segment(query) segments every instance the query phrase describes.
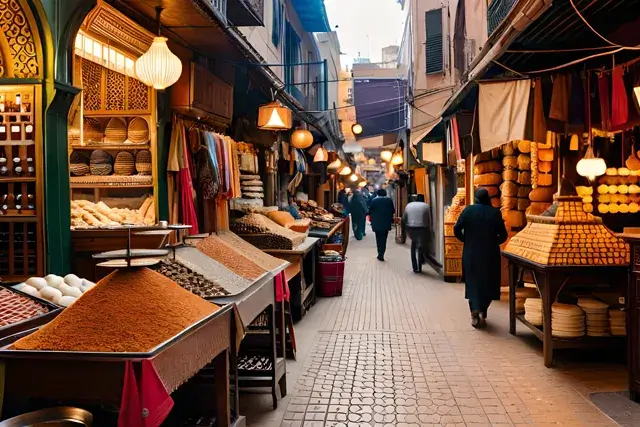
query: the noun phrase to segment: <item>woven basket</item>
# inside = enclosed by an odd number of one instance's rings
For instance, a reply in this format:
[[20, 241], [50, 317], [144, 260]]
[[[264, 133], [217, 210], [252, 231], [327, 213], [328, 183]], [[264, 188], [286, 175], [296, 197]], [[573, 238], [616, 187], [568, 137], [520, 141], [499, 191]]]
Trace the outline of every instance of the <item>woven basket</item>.
[[98, 164], [113, 164], [113, 157], [105, 151], [101, 150], [94, 150], [91, 155], [90, 159], [90, 163], [91, 165]]
[[127, 138], [131, 143], [136, 144], [146, 144], [149, 140], [149, 126], [146, 120], [140, 117], [135, 117], [129, 124], [127, 134]]
[[126, 140], [127, 136], [127, 127], [125, 121], [119, 118], [113, 117], [108, 123], [105, 129], [105, 136], [104, 140], [106, 144], [121, 144]]
[[131, 153], [124, 151], [120, 151], [116, 156], [114, 166], [114, 174], [118, 175], [126, 176], [135, 174], [134, 158]]
[[151, 175], [152, 169], [152, 163], [151, 154], [149, 150], [143, 150], [138, 152], [136, 156], [135, 167], [137, 172], [142, 175]]
[[86, 175], [90, 173], [90, 169], [89, 165], [81, 163], [77, 163], [75, 164], [71, 164], [70, 167], [70, 172], [72, 176], [82, 176]]
[[103, 176], [110, 175], [114, 167], [110, 164], [91, 164], [90, 166], [90, 170], [92, 175]]
[[78, 151], [73, 151], [70, 156], [70, 163], [73, 164], [84, 164], [88, 165], [89, 163], [89, 158], [82, 153]]
[[99, 121], [95, 119], [85, 117], [83, 121], [83, 142], [86, 144], [98, 144], [102, 142], [104, 135]]
[[80, 140], [80, 129], [76, 128], [70, 128], [68, 131], [68, 143], [72, 145], [79, 145], [81, 141]]

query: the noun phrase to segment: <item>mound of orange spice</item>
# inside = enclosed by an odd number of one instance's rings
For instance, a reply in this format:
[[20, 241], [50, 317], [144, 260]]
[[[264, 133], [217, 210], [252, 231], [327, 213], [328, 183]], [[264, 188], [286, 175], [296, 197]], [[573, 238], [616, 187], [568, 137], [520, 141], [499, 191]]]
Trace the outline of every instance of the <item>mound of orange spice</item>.
[[34, 333], [15, 342], [14, 347], [19, 350], [84, 351], [100, 352], [147, 352], [176, 335], [193, 324], [220, 308], [187, 291], [166, 277], [147, 268], [138, 268], [115, 271], [106, 277], [48, 324]]

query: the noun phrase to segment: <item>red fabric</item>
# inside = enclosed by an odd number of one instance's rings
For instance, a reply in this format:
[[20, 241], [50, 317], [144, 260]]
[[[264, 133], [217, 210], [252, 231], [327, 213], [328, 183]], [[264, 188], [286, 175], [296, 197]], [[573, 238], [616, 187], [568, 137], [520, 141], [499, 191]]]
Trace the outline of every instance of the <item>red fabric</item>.
[[150, 360], [143, 360], [141, 371], [141, 398], [142, 408], [148, 410], [148, 416], [144, 417], [144, 427], [159, 427], [169, 414], [174, 405], [174, 403], [161, 380], [155, 368]]
[[128, 360], [125, 364], [124, 382], [121, 405], [118, 420], [118, 427], [141, 427], [143, 426], [141, 417], [142, 409], [139, 397], [138, 387], [132, 362]]
[[618, 66], [613, 69], [612, 74], [612, 78], [611, 121], [611, 125], [614, 127], [627, 123], [629, 111], [628, 110], [628, 102], [623, 75], [624, 74], [622, 66]]
[[199, 234], [198, 221], [194, 203], [194, 191], [192, 181], [191, 168], [192, 170], [192, 161], [187, 143], [187, 136], [183, 125], [181, 130], [182, 134], [181, 143], [182, 141], [185, 164], [178, 173], [178, 180], [182, 217], [182, 222], [187, 225], [191, 225], [191, 229], [188, 230], [189, 234]]
[[452, 123], [453, 133], [453, 142], [454, 148], [456, 155], [457, 160], [462, 160], [462, 155], [460, 145], [459, 134], [457, 122], [456, 118], [455, 117], [451, 119]]
[[598, 87], [600, 102], [601, 117], [602, 123], [601, 125], [603, 130], [608, 130], [611, 128], [610, 103], [609, 83], [607, 75], [603, 73], [598, 76]]
[[174, 404], [158, 375], [155, 368], [150, 360], [142, 360], [141, 365], [141, 380], [139, 385], [134, 374], [133, 362], [127, 361], [125, 365], [125, 375], [121, 406], [118, 421], [118, 427], [159, 427], [169, 414]]
[[290, 290], [286, 278], [285, 272], [283, 271], [276, 275], [275, 279], [276, 297], [276, 302], [281, 302], [283, 299], [288, 302], [290, 298]]

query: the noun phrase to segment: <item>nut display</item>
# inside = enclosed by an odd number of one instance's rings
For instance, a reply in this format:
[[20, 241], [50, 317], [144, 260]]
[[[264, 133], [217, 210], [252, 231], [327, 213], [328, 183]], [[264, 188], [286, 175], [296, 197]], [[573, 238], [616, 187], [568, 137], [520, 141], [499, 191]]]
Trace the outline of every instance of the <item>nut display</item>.
[[207, 279], [202, 275], [191, 270], [177, 261], [165, 259], [161, 261], [154, 269], [164, 276], [172, 280], [185, 289], [203, 298], [208, 298], [222, 296], [230, 294], [226, 290], [219, 285]]

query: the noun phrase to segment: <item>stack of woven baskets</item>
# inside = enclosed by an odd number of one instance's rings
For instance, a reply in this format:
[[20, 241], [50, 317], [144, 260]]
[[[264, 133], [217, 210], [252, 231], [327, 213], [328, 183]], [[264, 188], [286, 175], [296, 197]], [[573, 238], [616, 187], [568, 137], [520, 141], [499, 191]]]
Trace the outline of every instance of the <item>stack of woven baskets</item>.
[[89, 164], [90, 160], [83, 154], [77, 151], [73, 151], [70, 156], [70, 172], [72, 176], [82, 176], [86, 175], [90, 173], [90, 169]]
[[91, 155], [90, 162], [90, 170], [92, 175], [96, 175], [101, 176], [110, 175], [113, 170], [113, 157], [105, 151], [101, 150], [94, 150]]
[[152, 169], [152, 161], [151, 154], [149, 150], [142, 150], [137, 153], [135, 161], [135, 168], [139, 175], [151, 175]]
[[127, 176], [135, 174], [134, 159], [133, 155], [129, 152], [125, 151], [120, 151], [116, 156], [114, 167], [114, 172], [116, 175]]

